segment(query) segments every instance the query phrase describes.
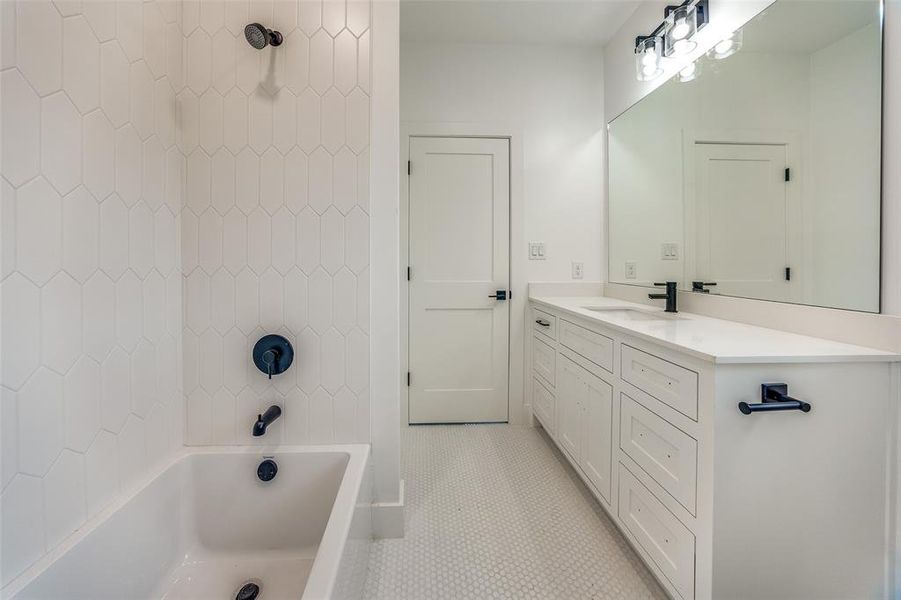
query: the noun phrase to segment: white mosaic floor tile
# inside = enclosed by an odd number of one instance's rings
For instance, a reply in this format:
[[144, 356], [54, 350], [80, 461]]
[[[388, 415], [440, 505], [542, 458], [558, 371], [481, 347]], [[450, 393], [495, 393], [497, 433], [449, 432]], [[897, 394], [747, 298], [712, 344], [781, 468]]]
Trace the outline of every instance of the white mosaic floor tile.
[[406, 536], [402, 539], [380, 540], [373, 543], [365, 597], [375, 599], [410, 600], [498, 598], [571, 599], [579, 598], [620, 599], [666, 598], [665, 594], [586, 488], [541, 430], [505, 425], [413, 426], [402, 431], [402, 467], [406, 490]]

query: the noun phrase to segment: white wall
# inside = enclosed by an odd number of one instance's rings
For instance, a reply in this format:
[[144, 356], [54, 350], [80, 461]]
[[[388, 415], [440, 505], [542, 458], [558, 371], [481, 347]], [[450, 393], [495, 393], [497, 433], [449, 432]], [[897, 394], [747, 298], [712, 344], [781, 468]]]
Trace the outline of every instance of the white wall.
[[3, 586], [143, 478], [182, 445], [184, 407], [180, 382], [181, 292], [177, 222], [181, 208], [182, 155], [175, 143], [175, 92], [181, 88], [182, 41], [175, 2], [61, 3], [7, 0], [0, 3], [2, 138], [2, 283], [0, 287], [2, 306], [2, 411], [0, 415], [2, 466], [0, 505], [0, 572]]
[[[599, 48], [529, 45], [433, 44], [401, 42], [401, 122], [406, 123], [479, 123], [521, 133], [525, 241], [544, 241], [547, 249], [547, 261], [527, 261], [525, 277], [527, 281], [558, 281], [571, 279], [571, 261], [584, 262], [584, 280], [597, 281], [602, 276], [605, 251], [601, 242], [604, 156], [603, 57]], [[514, 257], [527, 254], [527, 247], [513, 247]]]
[[[187, 440], [188, 444], [313, 443], [369, 442], [370, 436], [369, 370], [369, 182], [370, 2], [252, 1], [248, 4], [183, 2], [186, 88], [177, 96], [182, 115], [180, 144], [187, 157], [186, 191], [182, 219], [182, 268], [185, 279], [184, 379], [187, 398]], [[292, 368], [270, 380], [251, 363], [251, 351], [258, 338], [270, 333], [286, 335], [296, 350]], [[244, 39], [243, 27], [249, 20], [264, 23], [284, 34], [283, 45], [255, 51]], [[255, 417], [273, 403], [281, 405], [284, 412], [263, 438], [250, 436]]]

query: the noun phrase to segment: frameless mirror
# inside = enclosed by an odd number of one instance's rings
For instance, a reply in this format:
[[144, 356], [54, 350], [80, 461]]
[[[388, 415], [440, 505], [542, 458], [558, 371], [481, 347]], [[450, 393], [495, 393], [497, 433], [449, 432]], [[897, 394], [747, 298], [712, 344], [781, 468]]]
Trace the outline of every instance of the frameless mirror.
[[879, 312], [882, 60], [881, 6], [879, 0], [779, 0], [737, 32], [612, 121], [608, 127], [609, 222], [608, 233], [609, 281], [647, 286], [660, 281], [678, 281], [682, 290], [691, 290], [693, 282], [707, 283], [710, 293], [875, 312]]

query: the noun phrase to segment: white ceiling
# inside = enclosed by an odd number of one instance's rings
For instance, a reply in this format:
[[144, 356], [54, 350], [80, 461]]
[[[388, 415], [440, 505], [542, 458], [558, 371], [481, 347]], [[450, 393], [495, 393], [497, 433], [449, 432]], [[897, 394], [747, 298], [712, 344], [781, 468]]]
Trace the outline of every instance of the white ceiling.
[[400, 28], [401, 40], [423, 42], [538, 44], [604, 45], [634, 11], [640, 2], [632, 0], [401, 0], [400, 13]]

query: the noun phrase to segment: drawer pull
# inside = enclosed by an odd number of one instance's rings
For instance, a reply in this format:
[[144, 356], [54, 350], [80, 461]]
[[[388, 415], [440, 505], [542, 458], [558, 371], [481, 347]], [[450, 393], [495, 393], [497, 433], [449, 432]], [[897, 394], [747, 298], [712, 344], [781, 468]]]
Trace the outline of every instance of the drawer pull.
[[550, 325], [550, 323], [542, 319], [537, 319], [535, 322], [539, 325], [543, 327], [549, 327]]
[[751, 404], [744, 402], [738, 403], [738, 407], [741, 412], [746, 415], [750, 415], [754, 412], [766, 412], [775, 411], [798, 410], [806, 413], [811, 411], [811, 404], [792, 397], [788, 395], [788, 385], [783, 383], [770, 384], [761, 384], [761, 403]]

